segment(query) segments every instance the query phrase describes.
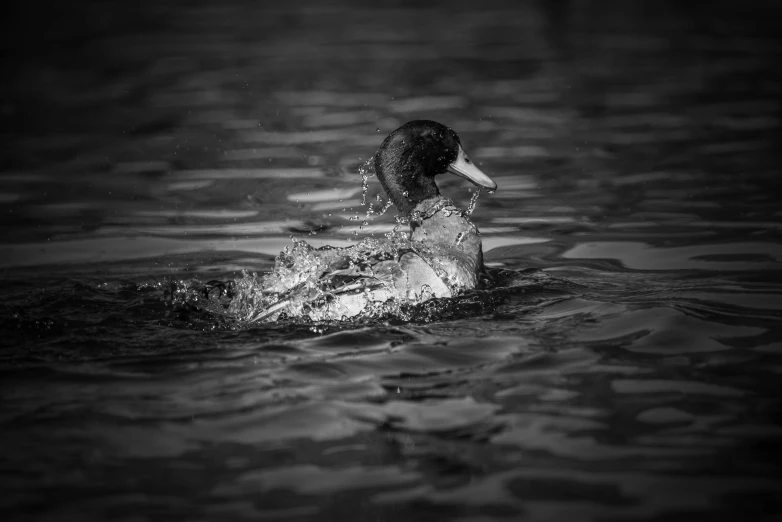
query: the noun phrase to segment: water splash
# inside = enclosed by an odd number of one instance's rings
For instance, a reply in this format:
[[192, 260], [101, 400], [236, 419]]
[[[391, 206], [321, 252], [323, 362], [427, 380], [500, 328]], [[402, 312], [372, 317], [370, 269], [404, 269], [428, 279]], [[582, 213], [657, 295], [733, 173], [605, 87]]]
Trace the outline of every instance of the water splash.
[[359, 173], [362, 178], [362, 192], [361, 205], [364, 206], [367, 204], [366, 200], [366, 196], [369, 188], [368, 181], [369, 177], [375, 175], [374, 168], [374, 157], [363, 162], [359, 167]]
[[[373, 216], [378, 217], [384, 215], [385, 213], [394, 203], [390, 200], [386, 202], [380, 208], [376, 210], [371, 202], [368, 204], [366, 214], [366, 219], [369, 219]], [[378, 203], [382, 202], [382, 197], [378, 194], [376, 199]]]
[[[391, 200], [387, 201], [381, 208], [379, 204], [383, 202], [381, 195], [377, 194], [375, 199], [378, 204], [378, 210], [374, 207], [372, 202], [367, 202], [367, 197], [369, 186], [368, 181], [369, 177], [375, 175], [374, 168], [374, 156], [363, 163], [359, 167], [359, 172], [362, 177], [362, 192], [361, 205], [367, 207], [365, 218], [360, 227], [361, 229], [369, 224], [368, 220], [374, 216], [378, 217], [383, 215], [393, 204]], [[359, 220], [358, 215], [355, 220]]]
[[469, 203], [468, 208], [464, 212], [464, 216], [470, 216], [475, 209], [477, 205], [477, 201], [482, 191], [482, 187], [478, 187], [473, 194]]
[[[480, 289], [471, 290], [450, 298], [436, 298], [428, 287], [424, 287], [426, 299], [422, 302], [391, 299], [380, 302], [368, 302], [361, 314], [353, 316], [329, 317], [328, 301], [336, 296], [328, 290], [311, 285], [306, 289], [319, 293], [319, 297], [327, 306], [323, 310], [292, 317], [283, 312], [272, 321], [278, 326], [311, 325], [322, 333], [328, 329], [386, 322], [393, 324], [426, 323], [478, 316], [494, 312], [505, 303], [519, 295], [527, 295], [533, 307], [535, 299], [550, 298], [558, 281], [539, 271], [519, 271], [490, 268], [490, 277]], [[166, 293], [168, 304], [181, 318], [175, 322], [189, 329], [212, 330], [218, 329], [239, 330], [254, 326], [266, 319], [258, 312], [269, 308], [268, 303], [280, 298], [265, 291], [264, 286], [268, 275], [263, 277], [243, 271], [241, 277], [226, 282], [216, 281], [202, 282], [197, 279], [170, 281]], [[353, 295], [369, 295], [367, 288], [356, 288]]]

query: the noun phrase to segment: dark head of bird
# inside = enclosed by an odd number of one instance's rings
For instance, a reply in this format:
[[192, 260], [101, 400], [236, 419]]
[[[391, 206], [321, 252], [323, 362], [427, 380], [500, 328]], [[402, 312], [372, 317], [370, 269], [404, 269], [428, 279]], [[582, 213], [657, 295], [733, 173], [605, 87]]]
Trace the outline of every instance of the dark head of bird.
[[436, 175], [447, 172], [451, 172], [464, 178], [479, 186], [494, 190], [498, 186], [470, 161], [462, 148], [458, 135], [451, 129], [439, 123], [428, 120], [417, 120], [406, 123], [388, 136], [381, 145], [375, 157], [375, 172], [382, 186], [402, 216], [409, 216], [419, 202], [439, 195], [439, 191], [434, 179]]

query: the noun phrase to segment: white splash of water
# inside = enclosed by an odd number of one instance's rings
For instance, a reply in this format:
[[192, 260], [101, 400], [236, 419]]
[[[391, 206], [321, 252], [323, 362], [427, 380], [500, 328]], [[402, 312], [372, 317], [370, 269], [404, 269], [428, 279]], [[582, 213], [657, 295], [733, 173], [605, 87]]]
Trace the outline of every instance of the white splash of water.
[[482, 191], [482, 187], [478, 187], [476, 191], [473, 194], [467, 209], [463, 212], [465, 216], [470, 216], [473, 212], [477, 205], [477, 201]]

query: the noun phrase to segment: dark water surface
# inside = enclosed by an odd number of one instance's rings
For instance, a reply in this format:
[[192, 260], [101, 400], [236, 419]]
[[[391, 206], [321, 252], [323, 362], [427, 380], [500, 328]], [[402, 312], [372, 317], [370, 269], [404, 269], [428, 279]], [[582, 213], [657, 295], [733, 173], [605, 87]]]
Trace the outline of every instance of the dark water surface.
[[[782, 512], [780, 390], [782, 367], [782, 207], [779, 202], [782, 45], [776, 36], [780, 11], [770, 2], [442, 2], [419, 7], [412, 1], [373, 11], [357, 3], [288, 2], [275, 8], [249, 2], [75, 5], [41, 18], [32, 6], [6, 20], [5, 39], [19, 49], [6, 64], [2, 111], [4, 145], [0, 166], [0, 396], [0, 511], [20, 520], [738, 520], [772, 520]], [[501, 187], [480, 197], [473, 218], [482, 232], [488, 267], [524, 271], [524, 284], [491, 307], [459, 311], [428, 322], [341, 326], [279, 325], [232, 329], [195, 307], [170, 303], [170, 289], [267, 270], [292, 237], [335, 246], [393, 229], [393, 211], [362, 227], [360, 166], [394, 127], [417, 117], [435, 119], [456, 129], [471, 156]], [[440, 180], [441, 191], [466, 208], [471, 187], [454, 177]], [[373, 202], [380, 186], [371, 178], [369, 196]]]

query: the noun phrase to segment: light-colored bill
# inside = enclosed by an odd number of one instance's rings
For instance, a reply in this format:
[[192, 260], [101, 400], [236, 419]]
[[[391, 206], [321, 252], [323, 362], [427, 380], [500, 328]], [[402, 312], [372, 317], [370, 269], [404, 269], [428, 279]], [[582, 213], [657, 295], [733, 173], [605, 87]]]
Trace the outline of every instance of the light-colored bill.
[[492, 191], [497, 190], [497, 184], [485, 174], [473, 163], [469, 159], [460, 144], [457, 159], [448, 166], [448, 171], [466, 179], [478, 186], [486, 188]]

